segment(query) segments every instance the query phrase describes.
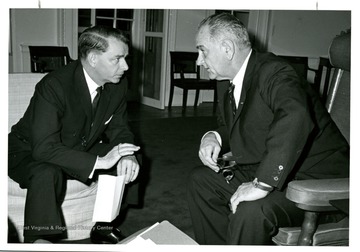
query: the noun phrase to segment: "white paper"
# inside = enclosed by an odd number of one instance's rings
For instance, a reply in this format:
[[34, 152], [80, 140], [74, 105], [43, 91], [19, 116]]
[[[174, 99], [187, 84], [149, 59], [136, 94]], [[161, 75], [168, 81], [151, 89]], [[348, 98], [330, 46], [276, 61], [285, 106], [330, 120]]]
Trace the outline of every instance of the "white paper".
[[122, 198], [124, 190], [125, 184], [125, 175], [119, 176], [103, 175], [99, 175], [97, 192], [94, 209], [92, 222], [110, 222], [115, 219], [118, 215], [120, 210]]
[[138, 236], [136, 237], [128, 243], [127, 243], [128, 245], [139, 246], [156, 245], [156, 243], [155, 243], [150, 239], [145, 239], [140, 236]]

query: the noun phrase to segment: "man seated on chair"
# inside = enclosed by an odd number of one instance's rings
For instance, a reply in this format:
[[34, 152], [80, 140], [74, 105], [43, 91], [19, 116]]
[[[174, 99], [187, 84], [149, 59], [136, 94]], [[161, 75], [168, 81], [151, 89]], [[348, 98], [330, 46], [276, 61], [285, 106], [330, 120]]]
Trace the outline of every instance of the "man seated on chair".
[[[79, 38], [79, 60], [46, 75], [36, 86], [34, 94], [22, 119], [14, 126], [9, 134], [9, 163], [8, 170], [9, 176], [27, 190], [24, 221], [24, 242], [30, 243], [40, 240], [55, 242], [64, 237], [64, 229], [51, 227], [65, 227], [61, 210], [61, 206], [65, 193], [67, 179], [75, 179], [86, 183], [96, 178], [97, 173], [101, 171], [125, 176], [125, 182], [130, 185], [137, 178], [139, 171], [139, 164], [134, 154], [140, 148], [133, 144], [133, 136], [128, 127], [126, 109], [126, 95], [128, 83], [123, 76], [128, 67], [125, 59], [129, 51], [128, 40], [122, 32], [116, 29], [108, 27], [95, 26], [84, 31]], [[122, 237], [120, 231], [110, 223], [104, 223], [111, 228], [99, 227], [100, 223], [96, 223], [91, 233], [92, 242], [103, 243], [117, 243]], [[136, 190], [136, 186], [128, 185], [129, 189]]]
[[[216, 131], [207, 132], [200, 141], [199, 156], [204, 166], [196, 167], [192, 172], [189, 183], [188, 200], [196, 241], [201, 244], [219, 244], [262, 245], [272, 244], [271, 238], [276, 234], [279, 227], [301, 226], [303, 212], [285, 197], [285, 189], [289, 181], [296, 179], [349, 177], [349, 146], [316, 94], [305, 80], [301, 80], [292, 67], [272, 53], [260, 53], [252, 49], [247, 30], [236, 17], [225, 13], [211, 16], [202, 21], [198, 30], [196, 41], [199, 54], [197, 64], [205, 66], [210, 78], [218, 80], [220, 125]], [[232, 158], [236, 163], [231, 169], [219, 171], [218, 158], [228, 151], [232, 151]]]

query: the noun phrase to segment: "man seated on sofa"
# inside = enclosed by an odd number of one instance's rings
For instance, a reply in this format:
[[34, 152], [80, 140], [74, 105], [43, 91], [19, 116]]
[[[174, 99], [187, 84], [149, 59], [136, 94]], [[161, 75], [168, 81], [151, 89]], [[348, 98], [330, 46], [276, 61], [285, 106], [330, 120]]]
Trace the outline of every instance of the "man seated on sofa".
[[[133, 182], [137, 178], [139, 171], [139, 164], [134, 154], [140, 148], [134, 145], [133, 135], [128, 128], [126, 106], [126, 95], [128, 83], [123, 76], [128, 67], [125, 59], [129, 51], [128, 40], [122, 32], [116, 29], [108, 27], [95, 26], [84, 31], [79, 38], [79, 59], [60, 69], [46, 75], [37, 85], [33, 96], [23, 117], [11, 130], [8, 137], [9, 141], [9, 162], [8, 169], [9, 177], [19, 183], [20, 187], [27, 189], [24, 222], [24, 242], [30, 243], [40, 240], [55, 242], [63, 238], [65, 234], [63, 228], [54, 229], [50, 227], [66, 227], [62, 217], [61, 206], [66, 188], [66, 179], [76, 179], [85, 183], [95, 179], [98, 172], [103, 172], [121, 175], [125, 175], [126, 184]], [[91, 232], [92, 241], [98, 243], [116, 243], [123, 238], [120, 230], [109, 223], [96, 223]], [[130, 183], [128, 190], [136, 190], [137, 187]], [[98, 226], [107, 224], [109, 228]]]

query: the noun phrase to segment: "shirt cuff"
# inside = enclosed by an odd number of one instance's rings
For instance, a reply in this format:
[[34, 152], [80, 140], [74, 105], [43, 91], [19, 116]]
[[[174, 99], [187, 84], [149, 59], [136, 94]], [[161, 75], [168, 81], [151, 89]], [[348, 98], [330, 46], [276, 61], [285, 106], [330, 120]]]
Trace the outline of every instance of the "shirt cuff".
[[96, 161], [93, 168], [91, 173], [90, 174], [88, 178], [91, 179], [92, 179], [94, 174], [96, 165], [98, 161], [98, 157], [97, 155]]
[[215, 131], [210, 131], [206, 132], [203, 136], [201, 140], [202, 141], [206, 135], [210, 133], [214, 133], [216, 138], [220, 145], [221, 147], [222, 145], [222, 141], [221, 137], [219, 133]]

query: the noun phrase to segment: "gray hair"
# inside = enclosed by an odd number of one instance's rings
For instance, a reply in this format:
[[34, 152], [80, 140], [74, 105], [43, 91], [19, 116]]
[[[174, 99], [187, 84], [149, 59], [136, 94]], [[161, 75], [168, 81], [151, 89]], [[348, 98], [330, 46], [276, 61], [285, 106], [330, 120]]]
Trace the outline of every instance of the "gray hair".
[[106, 52], [108, 48], [109, 44], [108, 42], [108, 38], [112, 37], [117, 39], [121, 41], [127, 45], [129, 45], [129, 40], [126, 36], [121, 30], [117, 29], [107, 26], [95, 26], [88, 28], [80, 35], [78, 45], [78, 50], [79, 58], [84, 59], [88, 55], [90, 51], [95, 50], [101, 52]]
[[198, 31], [205, 27], [208, 27], [210, 36], [210, 38], [220, 41], [224, 39], [230, 39], [234, 41], [240, 49], [251, 48], [251, 44], [247, 30], [240, 20], [233, 15], [226, 13], [221, 13], [219, 14], [214, 14], [208, 17], [201, 22], [199, 26]]

